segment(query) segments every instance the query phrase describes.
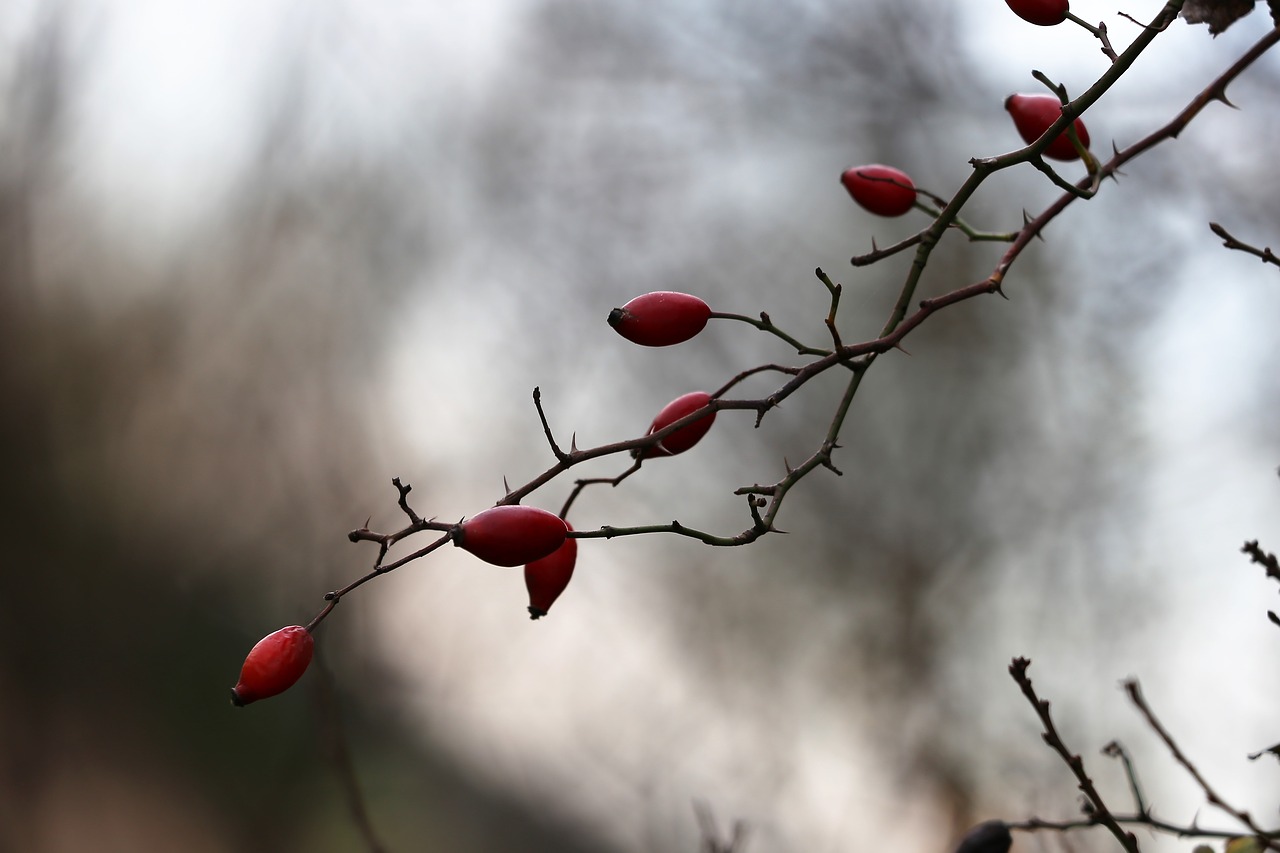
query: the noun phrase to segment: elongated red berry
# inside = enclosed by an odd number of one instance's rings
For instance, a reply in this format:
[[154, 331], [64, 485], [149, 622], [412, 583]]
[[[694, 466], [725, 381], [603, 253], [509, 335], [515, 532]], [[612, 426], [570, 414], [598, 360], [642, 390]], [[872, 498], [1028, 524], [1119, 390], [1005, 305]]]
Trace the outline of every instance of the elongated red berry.
[[[1012, 116], [1015, 126], [1023, 140], [1029, 144], [1039, 139], [1052, 124], [1060, 118], [1062, 111], [1062, 104], [1056, 96], [1045, 94], [1012, 94], [1005, 100], [1005, 108]], [[1079, 159], [1079, 155], [1064, 131], [1052, 141], [1043, 152], [1046, 157], [1066, 161]], [[1076, 117], [1072, 125], [1083, 146], [1087, 149], [1090, 144], [1089, 134], [1082, 120]]]
[[[529, 596], [529, 608], [530, 618], [535, 620], [545, 616], [554, 602], [567, 586], [574, 572], [578, 549], [577, 538], [566, 538], [562, 545], [550, 555], [526, 564], [525, 569], [525, 581]], [[566, 522], [567, 531], [573, 527]]]
[[502, 505], [485, 510], [462, 524], [454, 535], [454, 543], [485, 561], [500, 566], [517, 566], [548, 556], [564, 543], [567, 531], [564, 521], [554, 514], [536, 507], [517, 505]]
[[1069, 10], [1069, 0], [1006, 0], [1007, 5], [1019, 16], [1030, 23], [1041, 26], [1053, 26], [1063, 22], [1066, 18]]
[[682, 343], [696, 336], [706, 325], [711, 313], [710, 307], [698, 297], [679, 292], [657, 291], [636, 297], [620, 308], [613, 309], [606, 320], [623, 337], [637, 344], [654, 347], [668, 346]]
[[296, 683], [308, 667], [313, 655], [314, 641], [310, 632], [303, 626], [288, 626], [266, 636], [252, 648], [243, 665], [238, 682], [232, 690], [232, 704], [241, 706], [279, 694]]
[[911, 209], [916, 199], [916, 191], [910, 177], [896, 168], [878, 164], [850, 167], [841, 176], [841, 181], [855, 202], [874, 214], [887, 217], [896, 217], [904, 214]]
[[[709, 430], [715, 419], [715, 411], [710, 411], [704, 416], [673, 432], [657, 443], [640, 451], [640, 458], [651, 458], [679, 454], [693, 447]], [[690, 392], [670, 402], [659, 412], [648, 431], [649, 436], [706, 406], [711, 400], [710, 395], [704, 392]]]

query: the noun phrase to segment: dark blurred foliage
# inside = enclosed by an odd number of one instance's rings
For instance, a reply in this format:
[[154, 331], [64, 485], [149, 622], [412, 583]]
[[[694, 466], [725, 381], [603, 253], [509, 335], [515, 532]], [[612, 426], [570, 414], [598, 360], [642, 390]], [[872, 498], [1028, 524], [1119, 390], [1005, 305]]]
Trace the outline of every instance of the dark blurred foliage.
[[[375, 348], [366, 343], [420, 255], [423, 231], [396, 205], [394, 181], [381, 167], [366, 173], [308, 173], [291, 161], [288, 113], [265, 134], [261, 157], [206, 245], [187, 247], [171, 270], [130, 270], [74, 210], [58, 207], [64, 108], [77, 66], [65, 50], [63, 21], [52, 15], [13, 65], [0, 141], [0, 387], [2, 392], [4, 614], [0, 621], [0, 849], [19, 851], [126, 850], [349, 850], [363, 848], [332, 760], [335, 719], [364, 776], [372, 820], [389, 849], [599, 850], [506, 794], [473, 782], [454, 762], [422, 747], [380, 699], [385, 680], [350, 625], [332, 632], [322, 651], [361, 677], [346, 680], [336, 696], [323, 690], [322, 662], [292, 694], [242, 711], [229, 707], [229, 690], [248, 647], [284, 612], [303, 623], [319, 608], [319, 588], [352, 572], [344, 532], [387, 486], [361, 421], [361, 382]], [[121, 277], [160, 276], [142, 299], [113, 300], [88, 292], [130, 285]], [[93, 281], [53, 281], [47, 261], [78, 251], [70, 273]], [[344, 614], [359, 626], [359, 604]]]
[[[0, 114], [0, 427], [6, 474], [2, 518], [7, 605], [0, 621], [0, 850], [151, 849], [268, 850], [360, 848], [332, 756], [334, 713], [388, 850], [604, 850], [615, 844], [560, 825], [537, 782], [501, 790], [401, 713], [397, 685], [371, 637], [380, 593], [351, 596], [324, 626], [323, 664], [341, 674], [334, 696], [312, 672], [308, 688], [238, 712], [225, 699], [245, 650], [283, 618], [302, 623], [362, 566], [342, 534], [376, 511], [393, 520], [390, 476], [412, 478], [416, 508], [456, 505], [434, 474], [463, 459], [480, 459], [488, 484], [514, 459], [536, 472], [548, 456], [531, 421], [498, 412], [469, 446], [408, 446], [373, 390], [397, 319], [415, 303], [438, 307], [461, 294], [467, 327], [503, 342], [500, 351], [421, 365], [424, 395], [433, 376], [461, 374], [473, 390], [515, 385], [511, 406], [526, 406], [527, 385], [542, 383], [552, 419], [593, 444], [637, 433], [666, 400], [762, 361], [793, 358], [764, 335], [720, 327], [674, 352], [625, 350], [602, 323], [607, 310], [648, 289], [692, 290], [725, 312], [769, 312], [780, 325], [821, 343], [827, 296], [810, 271], [819, 264], [844, 284], [845, 339], [873, 337], [892, 303], [907, 257], [855, 271], [846, 258], [917, 227], [851, 213], [836, 176], [853, 162], [895, 162], [943, 196], [968, 174], [967, 158], [1013, 147], [971, 57], [954, 48], [957, 10], [940, 3], [596, 3], [550, 0], [522, 12], [505, 75], [447, 127], [424, 117], [384, 159], [314, 150], [310, 54], [328, 30], [286, 57], [263, 98], [256, 155], [201, 240], [153, 258], [130, 257], [61, 191], [72, 178], [64, 147], [69, 99], [80, 79], [63, 20], [53, 12], [15, 60]], [[990, 648], [990, 638], [1114, 644], [1160, 606], [1159, 591], [1117, 571], [1139, 550], [1126, 533], [1142, 522], [1145, 449], [1131, 333], [1153, 322], [1166, 295], [1156, 286], [1190, 251], [1171, 236], [1125, 230], [1133, 215], [1111, 197], [1066, 213], [1016, 265], [1007, 302], [992, 296], [942, 313], [872, 368], [845, 426], [837, 476], [818, 471], [788, 498], [781, 535], [733, 552], [673, 539], [610, 542], [618, 555], [653, 567], [653, 635], [686, 650], [684, 673], [771, 726], [779, 745], [744, 745], [741, 774], [780, 794], [794, 767], [785, 746], [810, 724], [783, 695], [793, 691], [864, 734], [882, 771], [866, 783], [923, 803], [947, 837], [1024, 801], [1017, 786], [1044, 766], [1033, 728], [1011, 732], [990, 691], [1015, 648]], [[575, 525], [680, 520], [729, 534], [750, 523], [733, 487], [772, 480], [818, 445], [840, 386], [824, 376], [755, 429], [726, 415], [697, 454], [648, 464], [623, 497], [592, 492], [576, 506]], [[1155, 156], [1131, 167], [1154, 218], [1163, 196], [1230, 198], [1264, 244], [1278, 232], [1274, 193], [1201, 183]], [[1039, 175], [999, 176], [966, 213], [980, 227], [1006, 228], [1048, 197]], [[986, 277], [1002, 248], [952, 238], [934, 254], [920, 297]], [[654, 748], [657, 767], [716, 728], [716, 720], [696, 719]], [[1258, 443], [1274, 438], [1274, 394], [1259, 394]], [[1104, 685], [1080, 684], [1072, 709], [1086, 715]], [[1274, 69], [1253, 87], [1274, 94]]]

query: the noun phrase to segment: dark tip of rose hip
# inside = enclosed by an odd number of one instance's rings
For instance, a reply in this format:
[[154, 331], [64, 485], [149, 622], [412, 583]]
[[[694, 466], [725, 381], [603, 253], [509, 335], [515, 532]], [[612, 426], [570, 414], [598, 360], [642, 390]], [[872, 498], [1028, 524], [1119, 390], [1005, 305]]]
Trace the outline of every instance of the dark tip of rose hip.
[[607, 318], [608, 324], [612, 327], [616, 327], [625, 320], [627, 313], [623, 308], [613, 308]]
[[529, 606], [527, 609], [530, 614], [530, 620], [536, 620], [547, 615], [547, 612], [533, 606]]
[[244, 707], [246, 704], [241, 698], [235, 688], [231, 688], [231, 702], [234, 707]]

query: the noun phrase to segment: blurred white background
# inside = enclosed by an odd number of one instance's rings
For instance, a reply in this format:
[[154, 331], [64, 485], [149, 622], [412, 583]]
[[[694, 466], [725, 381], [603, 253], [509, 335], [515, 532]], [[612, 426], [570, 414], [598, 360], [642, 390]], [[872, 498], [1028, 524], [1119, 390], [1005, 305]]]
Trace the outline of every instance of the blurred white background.
[[[1096, 42], [1079, 27], [1031, 28], [999, 2], [799, 2], [770, 5], [492, 0], [473, 2], [8, 2], [0, 12], [0, 154], [11, 460], [10, 566], [51, 561], [72, 574], [17, 570], [18, 600], [45, 601], [11, 623], [0, 718], [39, 729], [4, 765], [14, 799], [0, 836], [14, 850], [135, 849], [149, 837], [201, 838], [190, 849], [354, 849], [329, 760], [311, 741], [279, 754], [267, 747], [312, 718], [307, 694], [222, 714], [242, 649], [278, 625], [308, 620], [331, 590], [368, 570], [374, 549], [346, 543], [347, 529], [400, 527], [392, 476], [411, 482], [414, 509], [446, 520], [473, 514], [552, 464], [529, 394], [539, 385], [556, 435], [584, 447], [636, 436], [667, 400], [763, 362], [797, 362], [774, 338], [719, 320], [693, 342], [662, 351], [631, 347], [603, 323], [609, 309], [651, 289], [688, 290], [725, 312], [759, 313], [818, 345], [828, 302], [813, 267], [842, 282], [845, 340], [876, 335], [911, 257], [853, 270], [848, 256], [911, 234], [924, 219], [878, 220], [852, 205], [836, 178], [854, 163], [890, 162], [945, 197], [968, 175], [968, 160], [1018, 148], [1002, 98], [1035, 88], [1034, 67], [1079, 93], [1107, 68]], [[576, 579], [545, 621], [527, 621], [522, 578], [450, 548], [380, 579], [347, 598], [319, 633], [374, 823], [393, 849], [516, 849], [493, 825], [519, 826], [530, 849], [696, 850], [695, 800], [751, 826], [751, 851], [946, 850], [976, 821], [1078, 815], [1075, 786], [1006, 671], [1022, 655], [1061, 728], [1119, 812], [1129, 810], [1124, 775], [1097, 751], [1115, 737], [1131, 748], [1161, 818], [1226, 827], [1127, 705], [1117, 683], [1132, 675], [1188, 753], [1231, 801], [1274, 823], [1277, 766], [1244, 757], [1277, 741], [1270, 581], [1238, 551], [1247, 538], [1280, 549], [1278, 270], [1221, 247], [1208, 221], [1258, 245], [1275, 245], [1280, 224], [1274, 165], [1280, 57], [1268, 54], [1229, 91], [1238, 111], [1214, 103], [1183, 135], [1133, 162], [1092, 201], [1074, 203], [1014, 265], [1003, 299], [979, 299], [937, 315], [872, 368], [845, 426], [839, 478], [816, 472], [787, 501], [780, 535], [737, 550], [659, 536], [583, 542]], [[820, 442], [841, 387], [823, 378], [752, 430], [750, 413], [724, 412], [706, 440], [683, 458], [653, 461], [619, 489], [589, 488], [570, 516], [576, 528], [671, 521], [732, 535], [750, 523], [734, 487], [775, 480]], [[1085, 118], [1101, 156], [1166, 122], [1271, 25], [1260, 10], [1218, 38], [1177, 22]], [[1011, 230], [1058, 192], [1027, 166], [995, 176], [965, 214], [987, 230]], [[921, 296], [985, 278], [1003, 247], [952, 236], [933, 258]], [[215, 632], [208, 653], [154, 661], [193, 672], [183, 696], [154, 696], [120, 669]], [[442, 788], [466, 787], [510, 810], [424, 803], [420, 754], [439, 762]], [[1108, 3], [1077, 0], [1075, 14], [1106, 23], [1121, 50], [1137, 30]], [[240, 803], [257, 790], [289, 790], [289, 818]], [[529, 501], [558, 510], [573, 481], [564, 476]], [[137, 818], [103, 828], [91, 815], [119, 811], [127, 799]], [[86, 798], [69, 766], [110, 779]], [[573, 475], [610, 476], [626, 466], [615, 458]], [[1017, 849], [1057, 845], [1053, 837], [1017, 835]], [[1159, 6], [1143, 0], [1121, 9], [1145, 21]], [[85, 678], [84, 638], [102, 654]], [[121, 759], [150, 741], [147, 760]]]

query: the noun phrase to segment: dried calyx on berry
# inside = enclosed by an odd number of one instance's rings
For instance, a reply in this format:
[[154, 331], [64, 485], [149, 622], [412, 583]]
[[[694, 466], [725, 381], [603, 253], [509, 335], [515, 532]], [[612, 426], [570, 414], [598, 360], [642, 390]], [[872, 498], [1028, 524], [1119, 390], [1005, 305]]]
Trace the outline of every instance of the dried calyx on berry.
[[656, 291], [636, 297], [620, 308], [613, 309], [607, 317], [608, 324], [626, 339], [643, 346], [662, 347], [682, 343], [696, 336], [706, 325], [711, 315], [711, 309], [702, 299], [685, 293], [666, 291]]

